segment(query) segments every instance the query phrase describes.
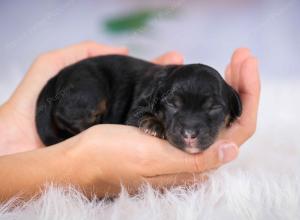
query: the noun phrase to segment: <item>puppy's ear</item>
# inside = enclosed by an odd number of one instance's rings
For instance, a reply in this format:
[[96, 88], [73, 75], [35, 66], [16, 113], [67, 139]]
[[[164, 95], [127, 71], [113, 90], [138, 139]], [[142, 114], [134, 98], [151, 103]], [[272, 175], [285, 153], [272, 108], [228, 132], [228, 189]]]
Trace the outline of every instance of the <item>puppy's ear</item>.
[[162, 96], [166, 93], [166, 85], [167, 81], [166, 79], [169, 74], [177, 67], [176, 65], [172, 65], [164, 66], [157, 65], [155, 66], [146, 73], [151, 76], [147, 82], [146, 80], [138, 86], [142, 87], [138, 89], [144, 92], [142, 92], [135, 101], [134, 105], [147, 109], [148, 112], [153, 113], [155, 112], [157, 108]]
[[168, 66], [163, 66], [165, 67], [161, 69], [157, 72], [153, 74], [155, 74], [154, 81], [155, 85], [153, 85], [151, 92], [151, 99], [150, 103], [152, 104], [152, 109], [155, 111], [158, 106], [158, 105], [163, 98], [167, 96], [170, 92], [170, 84], [172, 80], [170, 80], [170, 77], [172, 77], [173, 72], [181, 66], [179, 65], [166, 65]]
[[229, 107], [229, 112], [230, 116], [229, 121], [228, 123], [230, 124], [231, 123], [238, 117], [242, 114], [242, 103], [239, 95], [232, 87], [227, 84], [226, 85], [227, 95]]

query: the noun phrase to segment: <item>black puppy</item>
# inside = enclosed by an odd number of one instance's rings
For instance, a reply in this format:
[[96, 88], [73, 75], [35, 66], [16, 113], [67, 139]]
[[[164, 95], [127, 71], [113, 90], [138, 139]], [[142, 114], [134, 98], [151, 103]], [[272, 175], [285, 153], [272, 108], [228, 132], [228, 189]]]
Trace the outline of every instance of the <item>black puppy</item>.
[[56, 76], [49, 81], [40, 94], [37, 105], [36, 122], [38, 132], [45, 145], [52, 145], [71, 137], [96, 124], [123, 124], [135, 126], [154, 136], [167, 139], [170, 143], [179, 148], [191, 153], [201, 152], [210, 146], [217, 137], [221, 129], [227, 126], [241, 114], [242, 108], [239, 96], [223, 79], [217, 71], [208, 66], [200, 64], [162, 66], [127, 56], [109, 55], [87, 59], [65, 68]]

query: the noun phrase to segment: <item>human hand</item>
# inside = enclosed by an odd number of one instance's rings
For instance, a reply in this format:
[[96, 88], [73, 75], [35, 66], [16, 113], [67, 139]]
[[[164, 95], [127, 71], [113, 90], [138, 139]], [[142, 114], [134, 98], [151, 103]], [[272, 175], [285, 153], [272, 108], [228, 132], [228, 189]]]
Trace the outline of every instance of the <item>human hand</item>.
[[[8, 101], [0, 107], [0, 132], [3, 138], [0, 141], [0, 155], [13, 153], [35, 149], [43, 147], [43, 145], [36, 130], [35, 119], [35, 114], [36, 102], [39, 94], [46, 82], [59, 72], [63, 68], [69, 65], [86, 58], [100, 55], [111, 54], [127, 54], [128, 50], [125, 48], [107, 46], [88, 41], [61, 49], [53, 51], [40, 55], [34, 62], [25, 76], [23, 80]], [[169, 52], [152, 61], [161, 64], [177, 64], [182, 63], [182, 56], [175, 52]]]
[[260, 82], [258, 66], [258, 62], [256, 58], [251, 54], [249, 49], [245, 48], [240, 48], [235, 50], [230, 63], [227, 67], [225, 74], [225, 78], [226, 82], [234, 88], [240, 95], [243, 107], [243, 111], [241, 116], [232, 124], [230, 128], [225, 130], [225, 131], [221, 136], [222, 139], [230, 140], [239, 145], [241, 145], [253, 135], [256, 129], [258, 108], [259, 104], [260, 92]]
[[186, 153], [176, 148], [166, 141], [146, 134], [136, 127], [121, 125], [114, 125], [105, 124], [95, 126], [66, 141], [54, 146], [58, 148], [63, 145], [67, 156], [65, 157], [68, 162], [68, 167], [73, 167], [68, 171], [71, 183], [78, 185], [88, 196], [94, 193], [101, 197], [105, 195], [112, 196], [117, 195], [120, 191], [122, 185], [131, 193], [135, 193], [139, 186], [146, 182], [156, 188], [164, 188], [179, 185], [193, 184], [207, 178], [203, 173], [204, 172], [217, 167], [234, 159], [237, 154], [237, 146], [231, 143], [224, 141], [219, 141], [214, 144], [207, 150], [200, 154], [194, 155]]

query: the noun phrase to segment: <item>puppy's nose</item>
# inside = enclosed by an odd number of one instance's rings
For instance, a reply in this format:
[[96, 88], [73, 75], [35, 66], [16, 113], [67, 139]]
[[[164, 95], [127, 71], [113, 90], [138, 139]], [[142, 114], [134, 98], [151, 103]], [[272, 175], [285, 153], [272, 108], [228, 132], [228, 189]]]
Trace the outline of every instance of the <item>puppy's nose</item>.
[[182, 134], [184, 138], [189, 139], [193, 139], [197, 137], [198, 133], [198, 131], [194, 129], [186, 129], [182, 132], [184, 133]]

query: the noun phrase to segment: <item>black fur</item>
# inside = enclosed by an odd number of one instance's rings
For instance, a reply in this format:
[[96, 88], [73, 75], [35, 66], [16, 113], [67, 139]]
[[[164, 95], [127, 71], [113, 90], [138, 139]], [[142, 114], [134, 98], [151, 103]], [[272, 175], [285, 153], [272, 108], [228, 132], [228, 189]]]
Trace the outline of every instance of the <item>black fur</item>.
[[138, 59], [126, 56], [116, 55], [109, 55], [87, 59], [65, 68], [56, 76], [49, 81], [40, 94], [37, 105], [36, 122], [38, 132], [44, 144], [48, 146], [55, 144], [75, 135], [96, 124], [125, 124], [139, 127], [147, 133], [161, 138], [165, 138], [172, 144], [177, 147], [188, 151], [193, 148], [193, 152], [202, 151], [211, 145], [217, 136], [221, 128], [230, 124], [241, 114], [242, 106], [238, 93], [225, 82], [217, 71], [210, 67], [202, 64], [178, 65], [160, 66]]

